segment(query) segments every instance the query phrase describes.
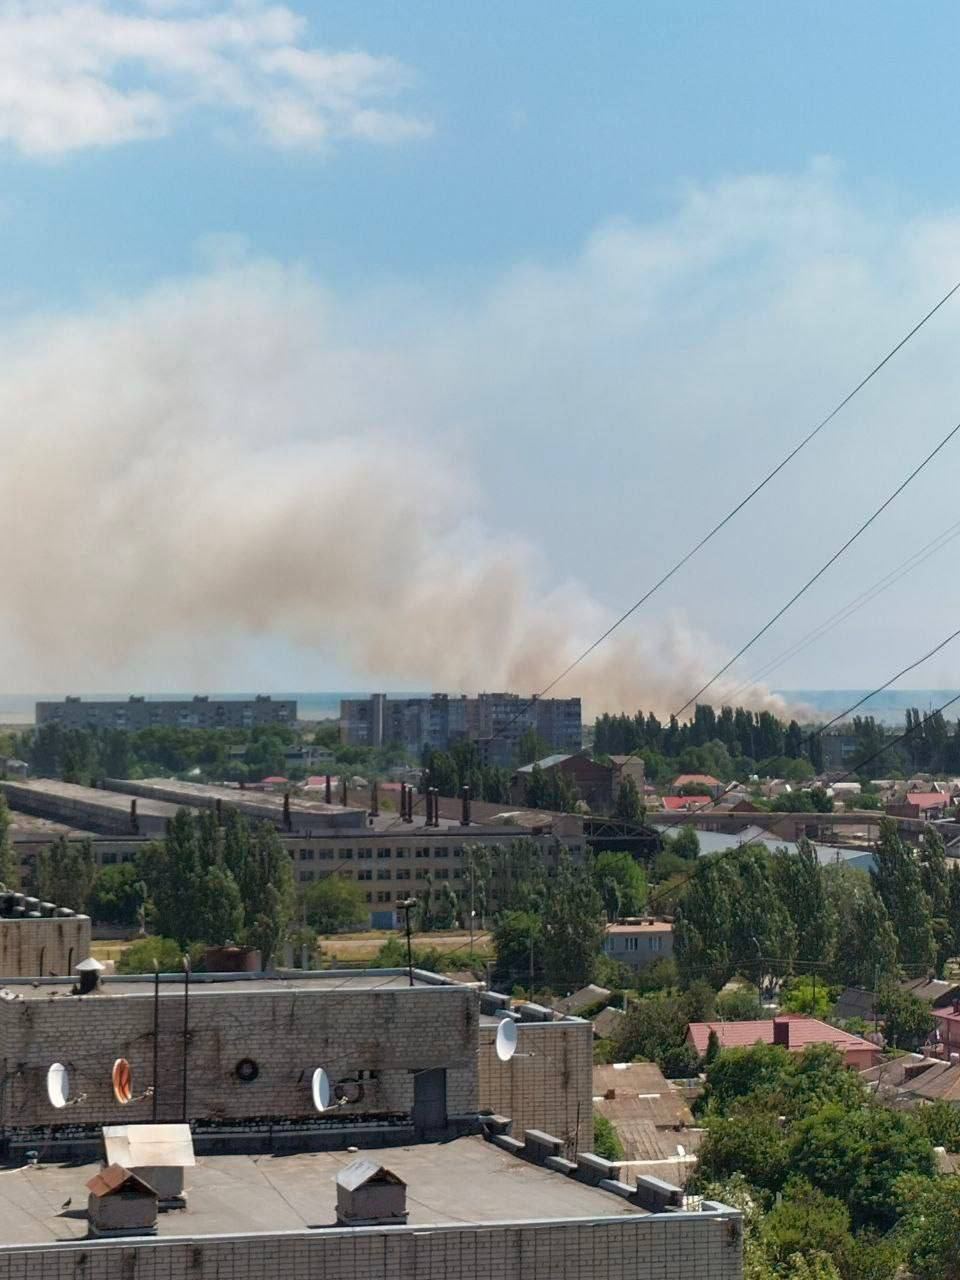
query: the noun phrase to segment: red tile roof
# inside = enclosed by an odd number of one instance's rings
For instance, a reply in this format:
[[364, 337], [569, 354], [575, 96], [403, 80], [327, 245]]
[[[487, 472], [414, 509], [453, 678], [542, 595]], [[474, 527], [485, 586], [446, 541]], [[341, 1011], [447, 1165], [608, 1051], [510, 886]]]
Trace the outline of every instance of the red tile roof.
[[952, 803], [949, 795], [939, 792], [913, 792], [906, 795], [903, 802], [905, 804], [915, 805], [920, 808], [947, 807]]
[[672, 785], [678, 787], [693, 784], [701, 784], [706, 787], [711, 788], [722, 787], [722, 783], [712, 775], [699, 773], [679, 774]]
[[679, 811], [694, 810], [699, 807], [711, 805], [712, 797], [708, 795], [686, 796], [663, 796], [662, 802], [665, 809]]
[[[716, 1032], [721, 1048], [748, 1047], [758, 1043], [774, 1044], [774, 1019], [757, 1020], [690, 1023], [687, 1037], [702, 1056], [706, 1051], [711, 1030]], [[825, 1043], [834, 1045], [839, 1049], [861, 1048], [875, 1051], [875, 1046], [862, 1038], [834, 1027], [817, 1019], [790, 1014], [781, 1016], [790, 1022], [789, 1033], [790, 1049], [800, 1051], [809, 1044]]]

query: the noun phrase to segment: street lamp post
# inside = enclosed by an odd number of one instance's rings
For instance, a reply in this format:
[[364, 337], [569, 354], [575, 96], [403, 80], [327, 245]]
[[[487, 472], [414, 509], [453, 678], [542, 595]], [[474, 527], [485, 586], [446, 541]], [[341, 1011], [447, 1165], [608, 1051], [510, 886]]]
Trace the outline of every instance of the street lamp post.
[[405, 925], [407, 956], [407, 963], [409, 984], [412, 988], [414, 984], [413, 974], [412, 955], [411, 921], [410, 916], [411, 911], [417, 904], [417, 899], [412, 897], [404, 900], [398, 904], [405, 913]]

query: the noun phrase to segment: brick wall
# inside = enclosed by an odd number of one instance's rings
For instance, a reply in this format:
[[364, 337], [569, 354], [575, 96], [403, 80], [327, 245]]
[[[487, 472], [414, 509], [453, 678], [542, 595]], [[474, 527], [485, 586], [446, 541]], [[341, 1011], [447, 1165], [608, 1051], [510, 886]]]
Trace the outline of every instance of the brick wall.
[[0, 980], [5, 977], [70, 976], [78, 963], [90, 954], [91, 921], [87, 916], [69, 917], [51, 917], [34, 920], [26, 919], [0, 919]]
[[538, 1129], [564, 1139], [567, 1153], [593, 1150], [592, 1086], [593, 1036], [591, 1024], [577, 1020], [544, 1023], [518, 1023], [518, 1052], [505, 1064], [497, 1058], [494, 1048], [496, 1026], [480, 1027], [480, 1107], [513, 1119], [513, 1135], [520, 1137], [526, 1129]]
[[0, 1248], [0, 1280], [210, 1280], [396, 1280], [742, 1280], [742, 1248], [738, 1216], [672, 1214], [544, 1223], [518, 1223], [477, 1227], [430, 1227], [340, 1230], [239, 1237], [216, 1237], [142, 1242], [78, 1243], [53, 1247]]
[[[447, 1067], [447, 1108], [450, 1116], [477, 1111], [477, 994], [470, 990], [440, 987], [370, 991], [303, 990], [245, 991], [241, 982], [193, 988], [190, 1004], [188, 1115], [192, 1119], [312, 1116], [310, 1081], [314, 1067], [323, 1066], [334, 1081], [362, 1070], [379, 1071], [379, 1078], [367, 1084], [363, 1102], [343, 1108], [344, 1114], [411, 1111], [415, 1069]], [[58, 1123], [109, 1123], [149, 1121], [152, 1103], [148, 1098], [121, 1108], [113, 1098], [109, 1076], [114, 1058], [125, 1057], [131, 1062], [135, 1095], [152, 1081], [153, 1029], [152, 984], [146, 983], [141, 994], [100, 995], [0, 1001], [0, 1050], [7, 1073], [14, 1073], [2, 1095], [1, 1124], [20, 1127]], [[184, 1001], [178, 989], [161, 988], [158, 1087], [160, 1121], [180, 1119]], [[46, 1097], [45, 1076], [51, 1062], [59, 1060], [70, 1067], [75, 1091], [88, 1096], [66, 1113], [53, 1110]], [[236, 1063], [245, 1057], [256, 1061], [260, 1072], [255, 1082], [241, 1083], [235, 1073]]]

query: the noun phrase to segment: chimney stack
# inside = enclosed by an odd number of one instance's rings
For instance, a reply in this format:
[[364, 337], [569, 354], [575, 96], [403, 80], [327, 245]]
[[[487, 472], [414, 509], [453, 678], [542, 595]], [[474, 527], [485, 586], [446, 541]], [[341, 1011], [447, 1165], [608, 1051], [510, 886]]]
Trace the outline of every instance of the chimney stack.
[[469, 826], [471, 822], [471, 805], [470, 788], [468, 784], [462, 787], [462, 826]]
[[222, 799], [218, 796], [215, 801], [216, 822], [218, 826], [223, 826], [223, 814]]
[[75, 989], [76, 994], [83, 995], [88, 995], [96, 992], [100, 986], [101, 975], [104, 965], [91, 956], [77, 965], [78, 985]]
[[132, 833], [139, 833], [139, 825], [137, 813], [137, 798], [132, 798], [130, 802], [130, 825]]
[[790, 1046], [790, 1026], [789, 1019], [785, 1018], [773, 1018], [774, 1044], [787, 1048]]
[[438, 828], [440, 824], [439, 805], [439, 793], [438, 788], [430, 788], [433, 800], [433, 815], [432, 826]]
[[292, 829], [292, 821], [290, 803], [290, 795], [289, 791], [285, 791], [283, 801], [283, 821], [285, 830], [289, 833]]
[[348, 781], [346, 773], [343, 773], [341, 780], [341, 803], [345, 808], [348, 804]]
[[371, 784], [370, 803], [370, 814], [375, 817], [379, 815], [379, 804], [378, 783], [375, 779]]
[[325, 775], [325, 803], [329, 805], [332, 803], [332, 793], [331, 776], [329, 773]]

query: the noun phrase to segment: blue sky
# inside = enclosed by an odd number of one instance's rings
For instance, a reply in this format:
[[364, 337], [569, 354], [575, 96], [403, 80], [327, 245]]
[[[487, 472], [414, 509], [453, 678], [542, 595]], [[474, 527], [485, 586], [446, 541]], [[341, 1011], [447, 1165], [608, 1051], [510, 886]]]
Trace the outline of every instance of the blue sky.
[[[0, 401], [11, 462], [0, 506], [26, 554], [8, 587], [0, 685], [11, 689], [535, 685], [544, 683], [820, 417], [960, 274], [956, 182], [948, 159], [956, 124], [957, 21], [951, 7], [643, 3], [261, 3], [257, 0], [0, 1]], [[856, 525], [957, 415], [959, 308], [936, 323], [797, 466], [651, 606], [581, 686], [595, 706], [679, 703]], [[773, 684], [859, 687], [882, 679], [950, 629], [941, 556], [906, 576], [895, 608], [873, 606], [785, 666]], [[957, 457], [950, 454], [738, 673], [737, 684], [950, 524]], [[960, 658], [947, 656], [915, 681], [930, 687], [960, 679]], [[267, 475], [272, 501], [244, 498]]]

